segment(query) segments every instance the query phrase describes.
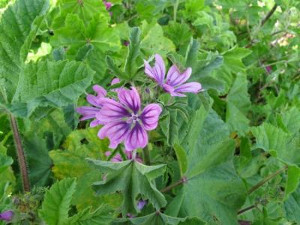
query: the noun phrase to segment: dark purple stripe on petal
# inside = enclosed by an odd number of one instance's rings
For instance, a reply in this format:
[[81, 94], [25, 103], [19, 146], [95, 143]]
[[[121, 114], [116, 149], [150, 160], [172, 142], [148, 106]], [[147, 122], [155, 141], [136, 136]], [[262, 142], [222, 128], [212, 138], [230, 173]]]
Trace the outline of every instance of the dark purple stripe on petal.
[[136, 150], [134, 149], [140, 148], [144, 148], [148, 143], [148, 136], [145, 129], [138, 123], [137, 122], [130, 132], [126, 137], [125, 142], [125, 149], [129, 151]]
[[157, 104], [150, 104], [146, 106], [140, 116], [141, 121], [142, 121], [143, 126], [145, 129], [146, 130], [152, 130], [156, 128], [158, 124], [159, 117], [162, 111], [161, 107]]

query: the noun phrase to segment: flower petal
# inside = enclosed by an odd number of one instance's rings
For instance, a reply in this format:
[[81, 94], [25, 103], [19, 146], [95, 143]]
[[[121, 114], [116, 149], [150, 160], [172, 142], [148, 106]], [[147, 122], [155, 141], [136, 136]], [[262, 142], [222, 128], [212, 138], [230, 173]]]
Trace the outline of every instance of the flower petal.
[[102, 87], [98, 85], [94, 85], [93, 88], [93, 90], [97, 93], [97, 97], [105, 97], [107, 95], [107, 91]]
[[125, 139], [125, 148], [127, 151], [131, 151], [136, 149], [139, 148], [144, 148], [148, 143], [148, 136], [144, 128], [138, 123], [136, 123], [136, 124], [128, 134]]
[[164, 83], [165, 71], [165, 65], [163, 60], [161, 56], [157, 54], [155, 56], [155, 64], [153, 68], [150, 65], [147, 61], [144, 61], [145, 69], [145, 73], [152, 78], [155, 79], [158, 84], [161, 85]]
[[143, 126], [145, 129], [146, 130], [152, 130], [156, 128], [158, 124], [159, 117], [160, 113], [161, 115], [162, 109], [158, 104], [150, 104], [146, 106], [140, 116]]
[[109, 123], [113, 121], [120, 120], [125, 117], [129, 117], [131, 115], [130, 114], [126, 108], [123, 105], [113, 99], [103, 98], [99, 101], [103, 106], [96, 115], [96, 117], [99, 121], [99, 123], [104, 124], [105, 124]]
[[96, 96], [88, 94], [86, 98], [88, 102], [92, 105], [100, 108], [101, 106], [102, 108], [102, 104], [99, 103], [99, 101], [101, 97]]
[[97, 113], [101, 110], [98, 108], [87, 106], [84, 106], [76, 108], [76, 111], [83, 116], [80, 120], [82, 121], [85, 120], [92, 119], [90, 118], [95, 118]]
[[107, 124], [100, 129], [98, 133], [98, 137], [101, 139], [103, 139], [106, 137], [108, 137], [110, 141], [110, 143], [109, 147], [115, 149], [127, 136], [130, 130], [130, 124], [129, 124], [124, 121], [115, 121]]
[[120, 79], [119, 78], [115, 78], [111, 81], [111, 85], [115, 85], [114, 84], [120, 83]]
[[135, 88], [133, 87], [132, 86], [132, 90], [123, 89], [118, 92], [118, 96], [120, 103], [121, 103], [130, 109], [135, 113], [136, 113], [140, 110], [141, 102], [139, 94]]
[[202, 85], [200, 83], [196, 82], [190, 82], [185, 84], [184, 84], [177, 87], [174, 91], [176, 93], [188, 92], [197, 93], [202, 90]]
[[190, 67], [188, 68], [181, 74], [179, 70], [176, 65], [172, 65], [172, 66], [169, 70], [167, 75], [166, 84], [167, 84], [174, 87], [182, 84], [187, 81], [190, 77], [192, 72], [192, 69]]

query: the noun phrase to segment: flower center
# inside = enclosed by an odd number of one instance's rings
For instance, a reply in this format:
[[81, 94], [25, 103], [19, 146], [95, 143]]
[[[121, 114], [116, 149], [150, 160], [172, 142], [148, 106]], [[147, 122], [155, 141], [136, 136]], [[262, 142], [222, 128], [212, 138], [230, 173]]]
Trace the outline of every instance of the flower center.
[[134, 124], [140, 120], [139, 115], [133, 113], [132, 112], [131, 117], [128, 118], [127, 123], [131, 123], [132, 124], [133, 123]]

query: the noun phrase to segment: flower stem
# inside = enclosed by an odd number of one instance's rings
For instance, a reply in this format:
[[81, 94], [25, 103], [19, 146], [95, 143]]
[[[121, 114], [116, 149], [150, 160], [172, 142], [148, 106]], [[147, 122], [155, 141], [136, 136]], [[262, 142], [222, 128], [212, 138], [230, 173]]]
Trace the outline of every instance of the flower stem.
[[187, 178], [186, 177], [182, 177], [181, 179], [174, 183], [160, 190], [160, 192], [165, 193], [163, 192], [167, 192], [180, 185], [186, 182], [187, 182]]
[[30, 185], [27, 168], [24, 150], [22, 146], [22, 144], [20, 134], [18, 128], [17, 122], [14, 116], [10, 114], [9, 113], [11, 127], [13, 132], [13, 136], [17, 152], [18, 160], [19, 165], [22, 179], [23, 189], [25, 192], [29, 192], [30, 190]]
[[265, 18], [261, 21], [261, 28], [273, 14], [276, 10], [278, 6], [276, 3], [268, 13]]
[[148, 146], [147, 145], [144, 149], [143, 147], [143, 159], [145, 164], [147, 165], [151, 165], [151, 162], [149, 150]]
[[177, 13], [179, 2], [179, 0], [176, 0], [174, 7], [174, 21], [176, 22], [177, 17]]
[[240, 212], [239, 210], [237, 214], [239, 215], [244, 213], [257, 207], [256, 205], [252, 205], [250, 206], [240, 210]]
[[258, 189], [262, 186], [267, 182], [273, 178], [277, 175], [284, 171], [289, 167], [286, 166], [278, 170], [272, 174], [271, 174], [259, 182], [248, 190], [248, 194], [250, 194]]

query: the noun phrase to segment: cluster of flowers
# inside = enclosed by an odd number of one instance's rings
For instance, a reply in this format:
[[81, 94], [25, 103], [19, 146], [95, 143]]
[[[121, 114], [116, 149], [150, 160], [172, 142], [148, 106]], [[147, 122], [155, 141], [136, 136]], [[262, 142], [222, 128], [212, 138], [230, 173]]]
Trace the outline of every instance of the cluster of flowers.
[[[94, 119], [90, 124], [91, 128], [98, 125], [103, 125], [98, 134], [100, 139], [104, 139], [106, 136], [110, 141], [110, 148], [115, 149], [120, 143], [124, 143], [126, 152], [130, 152], [138, 148], [144, 148], [148, 143], [148, 136], [147, 131], [153, 130], [158, 126], [158, 122], [162, 109], [160, 105], [155, 103], [148, 104], [142, 110], [140, 95], [135, 87], [131, 87], [131, 89], [121, 88], [114, 89], [113, 91], [117, 93], [118, 100], [107, 97], [107, 93], [105, 89], [98, 85], [94, 85], [93, 89], [97, 94], [96, 96], [92, 95], [87, 95], [87, 101], [93, 106], [85, 106], [77, 108], [77, 112], [81, 114], [82, 116], [81, 120]], [[164, 62], [161, 56], [156, 53], [154, 67], [151, 67], [148, 61], [145, 61], [145, 72], [150, 78], [154, 79], [163, 90], [169, 93], [173, 96], [184, 97], [184, 93], [188, 92], [197, 93], [202, 90], [201, 84], [197, 82], [184, 83], [191, 77], [192, 69], [188, 67], [182, 74], [175, 64], [169, 70], [166, 77], [166, 71]], [[116, 78], [112, 82], [113, 85], [121, 81]], [[114, 162], [118, 161], [122, 157], [114, 157]]]

